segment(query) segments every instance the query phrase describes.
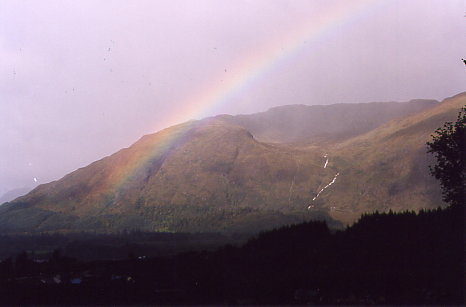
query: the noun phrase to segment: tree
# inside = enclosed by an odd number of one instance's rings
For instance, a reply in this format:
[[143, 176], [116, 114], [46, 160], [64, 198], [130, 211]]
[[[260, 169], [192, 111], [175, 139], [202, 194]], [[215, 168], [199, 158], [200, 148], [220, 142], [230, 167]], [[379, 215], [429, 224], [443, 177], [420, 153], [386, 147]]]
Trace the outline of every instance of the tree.
[[464, 106], [458, 115], [456, 123], [450, 122], [446, 122], [443, 127], [436, 129], [432, 142], [427, 142], [428, 152], [434, 154], [437, 162], [434, 166], [430, 166], [430, 171], [433, 176], [440, 181], [444, 201], [448, 203], [453, 207], [466, 205], [466, 114], [466, 106]]

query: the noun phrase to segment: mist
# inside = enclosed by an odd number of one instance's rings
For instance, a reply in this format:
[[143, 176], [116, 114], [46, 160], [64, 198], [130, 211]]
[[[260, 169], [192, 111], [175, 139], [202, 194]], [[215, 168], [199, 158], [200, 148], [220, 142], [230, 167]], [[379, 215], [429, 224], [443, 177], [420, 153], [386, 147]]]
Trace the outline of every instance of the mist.
[[[131, 144], [144, 135], [184, 121], [223, 113], [236, 114], [260, 112], [276, 106], [291, 104], [323, 104], [386, 101], [404, 101], [420, 98], [441, 100], [465, 90], [466, 74], [461, 58], [465, 58], [466, 3], [461, 0], [379, 1], [235, 1], [13, 1], [0, 1], [0, 174], [0, 194], [16, 188], [49, 182]], [[280, 47], [285, 51], [268, 62], [261, 71], [243, 70], [246, 75], [255, 75], [219, 101], [193, 109], [193, 99], [229, 80], [245, 77], [234, 74], [241, 70], [246, 59], [265, 59], [273, 51], [280, 53]], [[300, 38], [289, 53], [289, 38], [305, 26], [318, 27], [321, 16], [333, 16], [334, 10], [347, 7], [350, 13], [334, 20], [311, 37]]]

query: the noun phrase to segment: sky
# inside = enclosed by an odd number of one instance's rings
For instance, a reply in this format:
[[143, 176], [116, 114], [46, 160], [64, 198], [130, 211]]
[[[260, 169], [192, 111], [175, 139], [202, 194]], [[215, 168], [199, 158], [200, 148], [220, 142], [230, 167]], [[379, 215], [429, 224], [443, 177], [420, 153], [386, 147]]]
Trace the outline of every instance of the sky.
[[466, 0], [237, 0], [172, 0], [42, 1], [2, 0], [0, 4], [0, 195], [12, 189], [49, 182], [132, 144], [142, 136], [185, 121], [220, 114], [244, 114], [264, 111], [275, 106], [290, 104], [325, 104], [382, 101], [406, 101], [417, 98], [442, 99], [466, 91], [466, 68], [460, 58], [466, 58]]

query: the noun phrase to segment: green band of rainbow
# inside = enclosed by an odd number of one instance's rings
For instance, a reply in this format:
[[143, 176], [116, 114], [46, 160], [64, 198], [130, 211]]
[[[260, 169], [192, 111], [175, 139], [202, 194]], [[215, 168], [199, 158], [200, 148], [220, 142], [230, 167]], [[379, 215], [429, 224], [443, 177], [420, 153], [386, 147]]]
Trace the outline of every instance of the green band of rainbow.
[[[222, 105], [238, 93], [243, 91], [268, 72], [281, 63], [293, 57], [305, 48], [311, 48], [336, 31], [351, 22], [381, 6], [382, 0], [346, 0], [337, 2], [325, 10], [323, 14], [312, 18], [301, 24], [297, 25], [296, 29], [290, 33], [285, 40], [273, 41], [263, 46], [252, 54], [242, 60], [231, 68], [228, 76], [223, 76], [218, 79], [225, 79], [222, 84], [215, 83], [214, 85], [208, 84], [197, 92], [187, 97], [183, 105], [183, 110], [177, 110], [166, 121], [166, 126], [196, 118], [202, 118], [213, 109]], [[180, 133], [173, 137], [166, 137], [158, 143], [159, 148], [155, 148], [143, 156], [139, 157], [138, 161], [127, 163], [124, 170], [120, 170], [116, 186], [122, 186], [134, 174], [144, 167], [149, 159], [158, 153], [162, 148], [166, 148], [184, 133]]]

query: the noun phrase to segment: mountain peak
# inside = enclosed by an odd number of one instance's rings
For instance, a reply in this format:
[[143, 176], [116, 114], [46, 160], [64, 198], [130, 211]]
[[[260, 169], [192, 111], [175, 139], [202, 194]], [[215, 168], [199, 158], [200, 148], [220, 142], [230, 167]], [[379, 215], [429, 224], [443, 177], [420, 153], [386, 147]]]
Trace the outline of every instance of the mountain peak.
[[424, 150], [428, 136], [446, 120], [455, 120], [458, 109], [466, 102], [465, 93], [447, 99], [439, 103], [434, 100], [413, 100], [408, 103], [391, 103], [343, 104], [323, 106], [292, 105], [276, 108], [257, 114], [232, 116], [224, 115], [184, 123], [144, 136], [129, 147], [75, 171], [54, 182], [41, 185], [28, 194], [0, 207], [0, 231], [75, 231], [90, 230], [110, 232], [125, 229], [139, 229], [155, 231], [255, 231], [284, 224], [317, 218], [348, 223], [355, 221], [361, 213], [374, 210], [400, 210], [436, 207], [441, 204], [439, 186], [428, 174], [429, 157]]

